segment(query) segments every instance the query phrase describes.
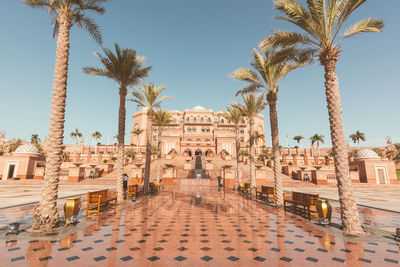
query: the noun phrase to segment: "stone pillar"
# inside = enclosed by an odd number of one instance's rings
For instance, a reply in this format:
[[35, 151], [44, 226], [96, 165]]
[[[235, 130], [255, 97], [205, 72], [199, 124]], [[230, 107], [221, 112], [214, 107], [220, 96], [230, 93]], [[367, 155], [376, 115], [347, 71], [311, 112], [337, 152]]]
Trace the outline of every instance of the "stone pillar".
[[308, 158], [306, 154], [304, 154], [303, 158], [304, 156], [304, 165], [307, 166], [308, 166]]
[[79, 182], [83, 180], [84, 179], [84, 175], [85, 169], [84, 167], [71, 167], [69, 168], [68, 177], [68, 182], [74, 183], [75, 182]]
[[293, 159], [293, 165], [297, 166], [298, 164], [297, 159], [297, 155], [295, 154], [292, 155]]

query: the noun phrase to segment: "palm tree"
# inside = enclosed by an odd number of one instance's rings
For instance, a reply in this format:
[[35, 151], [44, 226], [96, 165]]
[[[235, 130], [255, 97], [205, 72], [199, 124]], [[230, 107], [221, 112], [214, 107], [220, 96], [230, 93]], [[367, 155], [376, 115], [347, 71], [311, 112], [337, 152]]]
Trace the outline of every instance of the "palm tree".
[[355, 134], [351, 134], [349, 137], [351, 138], [354, 143], [358, 143], [358, 148], [360, 148], [360, 140], [365, 142], [366, 140], [365, 133], [360, 132], [358, 129]]
[[261, 91], [265, 92], [269, 107], [272, 143], [272, 148], [274, 156], [274, 176], [276, 199], [276, 205], [280, 208], [283, 204], [283, 192], [281, 176], [281, 158], [279, 146], [279, 137], [278, 120], [276, 106], [278, 95], [280, 82], [294, 69], [310, 64], [312, 53], [308, 50], [299, 50], [294, 47], [281, 48], [269, 48], [264, 50], [264, 55], [261, 55], [255, 48], [253, 52], [253, 58], [250, 64], [253, 69], [240, 68], [230, 75], [235, 79], [248, 82], [250, 84], [243, 89], [238, 91], [236, 95], [250, 92]]
[[93, 139], [94, 137], [95, 145], [95, 153], [97, 153], [97, 144], [98, 140], [102, 137], [102, 135], [99, 131], [95, 131], [92, 135]]
[[317, 144], [317, 148], [318, 156], [320, 155], [319, 150], [319, 145], [320, 143], [324, 143], [324, 138], [326, 138], [322, 135], [320, 135], [316, 133], [317, 134], [315, 134], [309, 138], [311, 142], [312, 147], [315, 143]]
[[153, 121], [154, 125], [157, 127], [158, 139], [157, 137], [158, 157], [157, 171], [157, 175], [156, 179], [159, 184], [161, 178], [161, 165], [162, 157], [161, 146], [162, 132], [164, 127], [165, 127], [173, 121], [172, 115], [168, 111], [162, 110], [161, 109], [154, 112]]
[[139, 152], [139, 137], [143, 132], [144, 130], [143, 129], [135, 128], [132, 132], [135, 136], [136, 134], [137, 140], [137, 152]]
[[151, 83], [147, 84], [143, 83], [142, 87], [138, 88], [132, 88], [135, 90], [131, 93], [134, 98], [129, 100], [137, 103], [138, 107], [142, 107], [147, 109], [147, 118], [146, 141], [146, 160], [145, 164], [144, 187], [143, 192], [146, 196], [148, 194], [150, 173], [150, 169], [152, 149], [151, 143], [152, 135], [154, 109], [159, 108], [161, 103], [167, 99], [171, 98], [170, 96], [166, 96], [160, 97], [160, 94], [167, 88], [166, 86], [156, 87]]
[[225, 112], [224, 110], [223, 117], [224, 117], [233, 124], [234, 129], [235, 133], [236, 156], [236, 163], [237, 167], [236, 176], [236, 183], [235, 188], [239, 188], [238, 187], [241, 182], [241, 177], [242, 175], [239, 157], [240, 155], [239, 150], [240, 152], [240, 144], [239, 129], [243, 118], [242, 113], [240, 110], [231, 105], [230, 104]]
[[265, 38], [261, 41], [260, 46], [281, 46], [285, 47], [294, 45], [314, 49], [318, 52], [319, 60], [325, 71], [325, 80], [326, 96], [328, 107], [332, 145], [341, 209], [341, 214], [343, 229], [345, 233], [356, 235], [363, 235], [364, 233], [361, 226], [356, 202], [353, 195], [353, 186], [351, 181], [347, 156], [347, 145], [344, 131], [339, 89], [338, 80], [336, 73], [336, 64], [339, 58], [341, 52], [340, 47], [341, 42], [350, 37], [366, 32], [381, 32], [384, 26], [384, 22], [380, 19], [370, 18], [365, 19], [351, 26], [347, 30], [341, 31], [343, 26], [351, 14], [359, 7], [367, 1], [365, 0], [307, 0], [307, 8], [303, 7], [297, 0], [277, 0], [273, 3], [275, 8], [285, 14], [274, 19], [287, 21], [299, 27], [303, 32], [277, 31], [271, 36]]
[[[255, 131], [254, 134], [254, 141], [256, 145], [256, 147], [258, 147], [258, 143], [260, 140], [265, 141], [265, 135], [262, 133], [258, 131]], [[257, 153], [261, 152], [258, 149]]]
[[57, 46], [52, 101], [50, 116], [48, 143], [44, 181], [40, 202], [34, 209], [33, 231], [40, 232], [51, 232], [56, 228], [59, 221], [59, 216], [57, 210], [57, 202], [58, 186], [60, 171], [62, 151], [61, 148], [63, 141], [67, 87], [68, 67], [70, 44], [70, 29], [75, 24], [81, 28], [85, 28], [97, 43], [101, 44], [102, 40], [99, 28], [90, 18], [86, 16], [87, 12], [92, 11], [102, 15], [106, 10], [101, 6], [108, 0], [23, 0], [23, 3], [29, 7], [46, 9], [53, 19], [53, 37], [57, 36]]
[[114, 43], [115, 53], [109, 49], [103, 47], [104, 57], [97, 52], [96, 55], [102, 64], [102, 68], [90, 67], [86, 67], [82, 70], [87, 74], [106, 77], [115, 81], [119, 87], [119, 99], [118, 130], [117, 141], [118, 139], [117, 156], [117, 180], [118, 202], [124, 202], [123, 185], [124, 163], [125, 128], [126, 112], [125, 102], [126, 104], [127, 89], [129, 86], [133, 86], [139, 82], [143, 78], [148, 76], [151, 67], [143, 67], [144, 62], [144, 58], [137, 56], [136, 51], [132, 49], [121, 49], [118, 44]]
[[256, 188], [255, 166], [255, 162], [254, 139], [254, 129], [255, 117], [263, 110], [264, 110], [267, 104], [264, 100], [264, 96], [260, 94], [257, 95], [253, 93], [247, 95], [243, 95], [244, 104], [234, 103], [232, 107], [239, 109], [244, 117], [248, 117], [250, 125], [250, 137], [249, 141], [250, 159], [250, 183], [251, 191], [254, 196]]
[[125, 156], [132, 159], [132, 161], [135, 157], [136, 153], [132, 148], [128, 148], [130, 149], [125, 150]]
[[8, 151], [10, 152], [14, 152], [17, 148], [23, 144], [23, 140], [19, 138], [17, 139], [13, 139], [8, 145]]
[[82, 134], [76, 127], [75, 131], [70, 133], [71, 138], [75, 141], [75, 154], [76, 152], [76, 147], [78, 142], [78, 138], [82, 138]]
[[258, 160], [263, 161], [264, 161], [264, 165], [265, 164], [265, 160], [266, 160], [272, 156], [270, 152], [270, 149], [266, 147], [262, 147], [261, 153], [258, 156]]
[[31, 137], [31, 143], [37, 145], [35, 144], [39, 144], [41, 140], [40, 139], [38, 134], [32, 134]]
[[[396, 143], [394, 144], [393, 145], [394, 150], [390, 150], [386, 152], [386, 156], [391, 160], [394, 160], [396, 162], [400, 162], [400, 143]], [[380, 154], [378, 153], [377, 153], [378, 155]], [[377, 152], [376, 150], [375, 152]]]
[[[294, 135], [293, 140], [297, 141], [298, 144], [300, 144], [301, 140], [305, 138], [304, 137], [300, 135], [296, 136], [295, 137]], [[298, 146], [296, 146], [296, 155], [298, 155]]]

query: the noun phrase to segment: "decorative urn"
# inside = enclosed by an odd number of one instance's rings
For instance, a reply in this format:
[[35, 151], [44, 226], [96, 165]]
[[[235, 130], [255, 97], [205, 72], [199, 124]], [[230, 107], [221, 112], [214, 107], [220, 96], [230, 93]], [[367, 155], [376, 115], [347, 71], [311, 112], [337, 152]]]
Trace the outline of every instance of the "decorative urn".
[[81, 202], [80, 197], [73, 197], [67, 199], [64, 205], [65, 220], [66, 224], [70, 224], [72, 220], [72, 223], [76, 223], [77, 222], [77, 218], [81, 207]]
[[332, 213], [332, 208], [328, 200], [322, 199], [316, 203], [316, 208], [318, 213], [319, 219], [320, 217], [320, 222], [322, 225], [326, 225], [330, 224], [331, 217]]

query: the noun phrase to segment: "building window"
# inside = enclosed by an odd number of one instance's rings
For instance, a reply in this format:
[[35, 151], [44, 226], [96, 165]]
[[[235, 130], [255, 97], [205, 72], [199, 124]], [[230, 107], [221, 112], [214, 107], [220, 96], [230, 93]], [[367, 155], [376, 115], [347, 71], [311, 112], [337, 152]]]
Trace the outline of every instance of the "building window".
[[244, 134], [244, 130], [242, 128], [240, 131], [241, 132], [239, 133], [243, 135]]
[[209, 127], [206, 129], [207, 133], [211, 132], [210, 131], [210, 128]]
[[189, 118], [186, 118], [186, 122], [189, 122]]
[[205, 131], [205, 128], [203, 126], [201, 129], [202, 133], [206, 132]]
[[196, 127], [193, 127], [192, 130], [193, 133], [196, 133]]
[[204, 119], [202, 118], [201, 117], [200, 122], [204, 122]]
[[211, 118], [208, 118], [207, 120], [210, 124], [211, 122]]

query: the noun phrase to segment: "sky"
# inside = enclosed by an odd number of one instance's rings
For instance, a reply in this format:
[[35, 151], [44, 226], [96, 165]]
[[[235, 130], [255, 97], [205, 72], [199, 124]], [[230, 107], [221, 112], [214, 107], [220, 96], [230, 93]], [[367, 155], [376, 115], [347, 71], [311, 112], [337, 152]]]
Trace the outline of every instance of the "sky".
[[[117, 42], [121, 47], [135, 49], [140, 56], [147, 57], [146, 66], [153, 66], [147, 82], [154, 82], [156, 86], [166, 85], [165, 95], [174, 96], [161, 107], [168, 110], [183, 110], [199, 105], [218, 112], [234, 101], [234, 93], [243, 87], [244, 83], [231, 79], [228, 74], [241, 67], [248, 67], [252, 51], [261, 39], [277, 29], [294, 29], [288, 23], [271, 19], [279, 14], [273, 7], [272, 0], [140, 0], [113, 0], [105, 5], [106, 11], [105, 15], [89, 14], [99, 25], [103, 35], [103, 46], [110, 48]], [[398, 79], [400, 55], [398, 51], [400, 22], [398, 18], [399, 0], [369, 0], [349, 18], [347, 26], [367, 17], [378, 17], [384, 19], [386, 26], [381, 34], [370, 33], [346, 40], [341, 46], [342, 52], [337, 66], [346, 137], [358, 130], [365, 133], [367, 140], [362, 146], [385, 146], [385, 137], [390, 136], [394, 142], [400, 142], [399, 104], [400, 94]], [[29, 141], [31, 134], [38, 134], [43, 140], [48, 134], [48, 127], [56, 48], [56, 40], [52, 38], [51, 19], [45, 10], [28, 8], [18, 0], [3, 0], [0, 15], [0, 131], [7, 131], [6, 139], [19, 138]], [[71, 42], [64, 143], [73, 143], [69, 134], [77, 128], [83, 133], [88, 144], [92, 143], [91, 134], [97, 130], [103, 134], [102, 143], [109, 144], [116, 142], [119, 100], [117, 84], [109, 79], [84, 74], [81, 69], [86, 66], [101, 66], [93, 53], [102, 50], [86, 31], [74, 26], [71, 31]], [[307, 139], [315, 133], [325, 136], [325, 146], [330, 146], [330, 135], [324, 85], [324, 75], [322, 67], [317, 62], [313, 65], [293, 71], [281, 84], [277, 106], [281, 146], [296, 145], [293, 136], [302, 135]], [[126, 139], [128, 144], [133, 114], [138, 108], [133, 102], [127, 102]], [[269, 119], [266, 109], [264, 113], [267, 145], [271, 145]]]

